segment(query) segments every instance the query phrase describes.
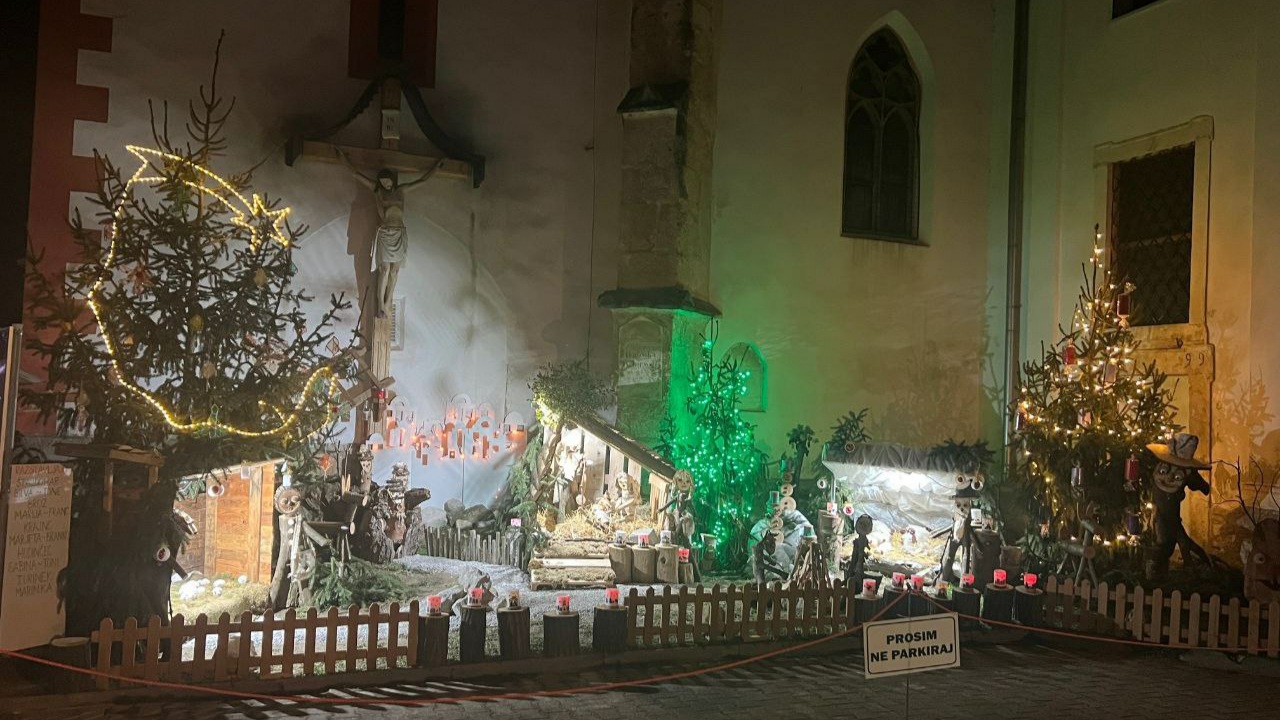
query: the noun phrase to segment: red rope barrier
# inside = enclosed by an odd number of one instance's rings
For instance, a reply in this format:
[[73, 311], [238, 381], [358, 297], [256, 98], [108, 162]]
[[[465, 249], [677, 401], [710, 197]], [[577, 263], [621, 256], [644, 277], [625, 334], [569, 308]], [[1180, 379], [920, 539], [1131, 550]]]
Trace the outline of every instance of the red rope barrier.
[[674, 681], [734, 669], [811, 647], [855, 633], [867, 623], [876, 621], [907, 596], [903, 594], [890, 602], [865, 623], [861, 623], [838, 633], [734, 661], [704, 668], [633, 680], [613, 682], [581, 687], [564, 689], [434, 698], [333, 698], [290, 695], [275, 695], [238, 691], [230, 689], [125, 677], [90, 669], [80, 668], [14, 651], [0, 650], [0, 654], [67, 671], [149, 687], [189, 691], [238, 699], [301, 704], [422, 706], [435, 704], [567, 696], [581, 694], [606, 692], [612, 690]]

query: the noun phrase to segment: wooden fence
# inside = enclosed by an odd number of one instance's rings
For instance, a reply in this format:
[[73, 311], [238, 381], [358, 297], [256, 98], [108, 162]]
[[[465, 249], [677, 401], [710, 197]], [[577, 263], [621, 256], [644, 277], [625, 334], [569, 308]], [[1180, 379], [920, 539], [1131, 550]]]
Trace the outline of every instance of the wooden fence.
[[1078, 585], [1069, 579], [1049, 578], [1046, 586], [1045, 625], [1086, 634], [1116, 636], [1175, 647], [1198, 648], [1217, 648], [1280, 657], [1280, 602], [1262, 603], [1254, 600], [1244, 604], [1236, 597], [1224, 603], [1216, 594], [1204, 600], [1198, 592], [1185, 596], [1177, 589], [1166, 594], [1159, 589], [1148, 591], [1141, 587], [1127, 588], [1123, 583], [1110, 588], [1105, 582], [1093, 587], [1087, 580]]
[[627, 645], [633, 648], [751, 642], [820, 636], [844, 631], [855, 625], [854, 614], [856, 589], [846, 589], [837, 581], [832, 588], [783, 588], [780, 584], [736, 586], [682, 587], [674, 591], [667, 585], [657, 594], [652, 587], [641, 594], [634, 587], [625, 599], [627, 614]]
[[[269, 615], [255, 619], [248, 611], [235, 620], [225, 613], [214, 623], [201, 613], [191, 625], [179, 614], [166, 627], [155, 615], [142, 627], [133, 617], [126, 620], [122, 628], [116, 628], [108, 617], [90, 637], [97, 647], [96, 670], [119, 677], [198, 683], [255, 677], [269, 679], [410, 666], [417, 662], [419, 602], [414, 601], [405, 606], [393, 602], [384, 610], [376, 604], [364, 609], [352, 606], [345, 613], [334, 607], [321, 614], [312, 608], [300, 616], [292, 609], [279, 619]], [[106, 690], [112, 681], [99, 677], [98, 686]], [[190, 654], [185, 645], [192, 641]]]
[[425, 542], [419, 553], [430, 556], [448, 558], [472, 562], [523, 567], [523, 544], [521, 535], [496, 534], [484, 536], [472, 530], [465, 531], [446, 528], [427, 528]]

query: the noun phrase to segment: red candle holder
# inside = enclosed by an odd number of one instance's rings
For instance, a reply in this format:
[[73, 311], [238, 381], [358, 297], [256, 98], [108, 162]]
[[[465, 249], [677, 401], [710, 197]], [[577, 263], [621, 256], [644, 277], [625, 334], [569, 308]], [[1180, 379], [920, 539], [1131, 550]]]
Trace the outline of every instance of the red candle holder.
[[827, 502], [827, 512], [830, 514], [836, 514], [838, 510], [838, 505], [834, 502]]
[[640, 547], [649, 547], [649, 535], [646, 533], [644, 533], [639, 536], [639, 543]]
[[479, 606], [483, 604], [484, 594], [484, 588], [472, 588], [469, 593], [469, 597], [470, 605], [475, 606]]
[[678, 550], [679, 562], [686, 563], [690, 561], [691, 552], [689, 548], [681, 548]]
[[1038, 580], [1038, 576], [1034, 573], [1025, 573], [1024, 575], [1023, 582], [1024, 586], [1029, 589], [1034, 589]]
[[438, 595], [427, 596], [427, 607], [429, 615], [440, 615], [441, 613], [442, 597]]
[[605, 591], [605, 597], [606, 603], [610, 606], [618, 606], [620, 599], [620, 591], [616, 588], [607, 588]]
[[892, 574], [892, 583], [895, 589], [903, 589], [906, 578], [905, 574], [900, 572], [896, 572]]
[[557, 611], [562, 614], [569, 614], [571, 611], [571, 596], [567, 595], [560, 595], [556, 597], [556, 603]]
[[1005, 585], [1007, 580], [1007, 574], [1006, 570], [998, 568], [994, 570], [993, 577], [994, 583], [997, 585]]
[[875, 596], [877, 588], [877, 582], [873, 579], [863, 579], [863, 594], [870, 597]]
[[1126, 459], [1124, 469], [1124, 476], [1126, 481], [1131, 482], [1136, 482], [1139, 478], [1140, 468], [1140, 464], [1136, 455], [1131, 455]]
[[972, 588], [975, 583], [975, 576], [972, 574], [963, 574], [961, 582], [961, 588]]
[[1076, 362], [1076, 347], [1072, 344], [1068, 344], [1063, 351], [1063, 356], [1064, 364], [1068, 366], [1073, 366]]
[[914, 591], [919, 592], [923, 592], [924, 581], [924, 577], [920, 575], [911, 575], [911, 581]]

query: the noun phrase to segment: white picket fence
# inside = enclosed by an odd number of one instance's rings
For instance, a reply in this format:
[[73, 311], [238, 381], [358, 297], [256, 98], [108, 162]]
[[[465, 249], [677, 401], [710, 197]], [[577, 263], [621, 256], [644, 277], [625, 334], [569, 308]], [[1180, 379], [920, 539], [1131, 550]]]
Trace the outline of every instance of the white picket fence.
[[1186, 595], [1177, 590], [1166, 593], [1159, 589], [1148, 591], [1139, 586], [1130, 588], [1121, 583], [1112, 588], [1105, 582], [1093, 585], [1087, 580], [1077, 585], [1071, 579], [1061, 580], [1050, 577], [1046, 585], [1045, 622], [1047, 626], [1088, 634], [1117, 636], [1174, 647], [1227, 649], [1275, 658], [1280, 656], [1280, 601], [1242, 603], [1238, 597], [1225, 602], [1216, 594], [1204, 599], [1198, 592]]

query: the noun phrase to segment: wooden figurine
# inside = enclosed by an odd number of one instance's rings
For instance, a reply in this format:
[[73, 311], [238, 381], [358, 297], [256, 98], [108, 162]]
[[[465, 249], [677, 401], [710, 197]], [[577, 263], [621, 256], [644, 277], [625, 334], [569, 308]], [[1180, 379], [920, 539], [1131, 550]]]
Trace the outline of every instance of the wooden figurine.
[[1177, 433], [1170, 444], [1151, 443], [1146, 446], [1159, 460], [1152, 479], [1155, 486], [1153, 502], [1155, 506], [1154, 519], [1157, 549], [1148, 573], [1157, 579], [1166, 572], [1175, 547], [1181, 548], [1184, 561], [1193, 556], [1211, 566], [1212, 562], [1206, 551], [1188, 535], [1181, 519], [1181, 505], [1188, 489], [1209, 495], [1210, 483], [1199, 473], [1212, 468], [1210, 463], [1199, 460], [1194, 457], [1198, 444], [1198, 437], [1188, 433]]

